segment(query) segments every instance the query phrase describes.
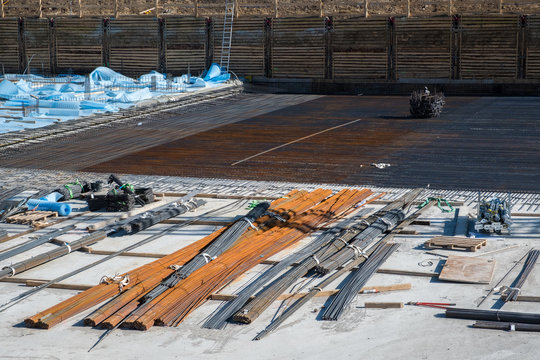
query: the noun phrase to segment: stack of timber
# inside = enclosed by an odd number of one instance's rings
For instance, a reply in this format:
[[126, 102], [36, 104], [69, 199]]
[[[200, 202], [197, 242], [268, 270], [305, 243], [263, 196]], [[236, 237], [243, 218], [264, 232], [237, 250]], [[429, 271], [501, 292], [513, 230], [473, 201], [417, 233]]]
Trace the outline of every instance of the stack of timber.
[[58, 217], [58, 213], [51, 211], [25, 211], [25, 212], [8, 217], [6, 220], [7, 223], [23, 224], [33, 226], [43, 226], [43, 224], [52, 218]]
[[536, 15], [537, 16], [530, 16], [528, 19], [528, 29], [526, 41], [527, 46], [526, 57], [526, 78], [535, 79], [540, 79], [540, 16]]
[[110, 20], [109, 44], [110, 42], [110, 67], [124, 75], [129, 76], [133, 74], [137, 75], [143, 73], [147, 73], [158, 68], [158, 48], [159, 44], [158, 33], [158, 23], [157, 19], [145, 18], [117, 18]]
[[2, 50], [2, 61], [1, 61], [4, 73], [16, 73], [20, 71], [19, 64], [18, 30], [18, 26], [17, 19], [0, 19], [0, 47]]
[[50, 42], [49, 19], [30, 18], [24, 19], [24, 29], [25, 53], [27, 61], [30, 63], [28, 67], [28, 73], [50, 74], [52, 69], [50, 67], [51, 61], [49, 44]]
[[463, 16], [461, 26], [461, 67], [460, 71], [462, 79], [489, 79], [508, 78], [515, 79], [517, 75], [517, 58], [518, 46], [516, 33], [519, 25], [517, 17], [512, 15], [506, 15], [502, 16], [491, 17], [483, 16]]
[[270, 210], [280, 215], [287, 222], [282, 222], [267, 215], [261, 218], [257, 224], [258, 230], [248, 229], [233, 246], [215, 259], [210, 261], [174, 286], [140, 308], [139, 299], [173, 273], [177, 267], [188, 262], [198, 254], [226, 229], [221, 229], [199, 241], [168, 256], [129, 272], [130, 283], [121, 287], [113, 282], [99, 285], [25, 320], [26, 326], [48, 328], [80, 312], [115, 296], [119, 295], [85, 319], [85, 324], [114, 327], [122, 323], [126, 326], [141, 329], [147, 329], [155, 324], [161, 325], [177, 325], [192, 311], [204, 302], [214, 292], [264, 260], [298, 241], [322, 225], [334, 220], [338, 216], [371, 194], [370, 190], [344, 190], [334, 195], [329, 190], [319, 189], [309, 193], [305, 191], [293, 191], [285, 198], [278, 199], [271, 204]]
[[72, 19], [74, 18], [60, 18], [55, 21], [57, 72], [64, 73], [72, 72], [78, 74], [87, 74], [103, 64], [102, 59], [103, 23], [102, 19], [96, 18]]
[[461, 249], [474, 252], [477, 250], [481, 249], [481, 247], [486, 245], [487, 241], [486, 239], [481, 239], [462, 237], [442, 236], [438, 236], [425, 242], [424, 246], [431, 249], [436, 248], [442, 248], [452, 250]]
[[449, 79], [451, 76], [451, 37], [452, 21], [450, 17], [438, 17], [434, 18], [401, 18], [396, 20], [396, 66], [398, 79], [411, 78], [444, 78]]
[[[260, 76], [264, 75], [264, 18], [239, 18], [234, 20], [230, 60], [230, 70], [237, 74]], [[219, 63], [221, 55], [221, 47], [223, 36], [223, 18], [214, 19], [213, 29], [214, 49], [213, 58], [215, 63]]]
[[291, 19], [283, 18], [273, 19], [272, 69], [272, 73], [276, 77], [315, 78], [324, 78], [325, 53], [325, 43], [324, 38], [325, 26], [324, 19], [320, 18], [299, 18]]
[[374, 19], [350, 18], [348, 19], [341, 19], [334, 23], [334, 29], [332, 35], [332, 61], [334, 78], [339, 79], [357, 78], [362, 79], [386, 79], [388, 62], [387, 49], [388, 45], [387, 38], [387, 19]]
[[205, 68], [206, 31], [205, 18], [183, 17], [174, 16], [165, 18], [166, 26], [165, 32], [166, 46], [166, 67], [168, 72], [175, 74], [187, 74], [189, 69], [190, 74], [200, 74]]

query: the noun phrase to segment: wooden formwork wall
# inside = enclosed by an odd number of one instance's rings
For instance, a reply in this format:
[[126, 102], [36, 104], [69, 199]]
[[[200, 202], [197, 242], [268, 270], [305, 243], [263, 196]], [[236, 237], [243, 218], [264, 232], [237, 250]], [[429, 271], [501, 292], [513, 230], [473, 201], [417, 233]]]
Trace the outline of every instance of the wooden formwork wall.
[[159, 43], [158, 20], [155, 18], [140, 18], [127, 18], [111, 19], [109, 24], [108, 35], [110, 58], [110, 67], [115, 70], [127, 75], [139, 75], [159, 68], [158, 56], [159, 52]]
[[397, 78], [451, 78], [451, 56], [452, 46], [451, 42], [452, 18], [447, 18], [409, 18], [397, 19], [395, 23], [396, 31], [396, 66]]
[[525, 62], [526, 74], [526, 78], [533, 79], [540, 79], [540, 16], [528, 17], [527, 34], [525, 38], [526, 48]]
[[166, 48], [166, 68], [168, 73], [177, 74], [184, 74], [188, 72], [188, 67], [191, 74], [200, 74], [205, 68], [206, 51], [207, 41], [206, 21], [204, 18], [186, 17], [175, 17], [165, 17], [165, 29], [164, 40]]
[[[239, 18], [234, 21], [230, 61], [230, 70], [239, 75], [265, 75], [265, 69], [264, 64], [265, 58], [265, 48], [264, 44], [265, 34], [265, 18]], [[223, 18], [213, 20], [213, 62], [220, 64], [221, 50], [223, 35]]]
[[103, 43], [103, 19], [99, 18], [85, 18], [81, 19], [73, 18], [58, 18], [55, 22], [57, 72], [64, 73], [87, 74], [97, 67], [102, 65], [103, 53], [102, 55]]
[[[388, 19], [384, 18], [288, 18], [268, 19], [257, 17], [239, 17], [234, 24], [230, 69], [239, 75], [263, 75], [268, 77], [390, 80], [411, 78], [482, 79], [540, 79], [540, 17], [512, 15]], [[192, 73], [196, 74], [209, 65], [210, 61], [219, 62], [220, 57], [223, 19], [171, 16], [159, 18], [146, 17], [96, 18], [44, 18], [0, 19], [0, 61], [6, 72], [22, 72], [29, 61], [33, 73], [86, 73], [102, 64], [127, 75], [139, 75], [152, 70], [177, 74], [186, 73], [189, 66]]]
[[25, 69], [20, 69], [19, 58], [19, 44], [18, 35], [19, 37], [18, 23], [17, 19], [6, 18], [4, 19], [0, 19], [0, 60], [0, 71], [9, 72], [19, 72]]
[[487, 79], [502, 78], [513, 79], [517, 78], [518, 68], [518, 39], [519, 17], [514, 15], [500, 15], [498, 16], [468, 16], [462, 18], [460, 27], [461, 37], [461, 45], [460, 70], [461, 78], [466, 79]]
[[334, 22], [331, 44], [332, 44], [332, 54], [333, 78], [338, 79], [348, 78], [359, 79], [387, 79], [388, 57], [388, 19], [378, 19], [350, 18], [340, 20]]
[[325, 22], [323, 18], [279, 18], [273, 20], [272, 29], [272, 73], [274, 77], [317, 78], [324, 78], [325, 72]]
[[42, 18], [26, 18], [24, 21], [24, 31], [25, 59], [24, 63], [29, 66], [30, 72], [42, 74], [49, 74], [55, 70], [51, 68], [51, 51], [50, 26], [50, 20]]

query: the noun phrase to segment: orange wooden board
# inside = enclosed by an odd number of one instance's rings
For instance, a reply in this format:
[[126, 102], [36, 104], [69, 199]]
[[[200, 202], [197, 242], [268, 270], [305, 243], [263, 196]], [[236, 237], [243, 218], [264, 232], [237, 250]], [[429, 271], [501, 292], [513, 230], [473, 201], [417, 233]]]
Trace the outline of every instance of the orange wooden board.
[[489, 260], [472, 257], [450, 255], [447, 260], [439, 276], [439, 280], [458, 282], [488, 284], [491, 282], [493, 276], [495, 264], [495, 260]]

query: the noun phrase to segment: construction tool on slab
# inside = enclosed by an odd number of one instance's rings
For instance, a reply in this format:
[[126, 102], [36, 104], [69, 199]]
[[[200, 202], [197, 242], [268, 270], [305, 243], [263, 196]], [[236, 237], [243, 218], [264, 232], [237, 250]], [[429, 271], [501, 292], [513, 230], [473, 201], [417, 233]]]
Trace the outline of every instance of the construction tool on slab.
[[438, 308], [443, 308], [445, 309], [451, 306], [456, 306], [456, 304], [454, 303], [446, 303], [428, 302], [408, 302], [404, 305], [409, 305], [420, 306]]

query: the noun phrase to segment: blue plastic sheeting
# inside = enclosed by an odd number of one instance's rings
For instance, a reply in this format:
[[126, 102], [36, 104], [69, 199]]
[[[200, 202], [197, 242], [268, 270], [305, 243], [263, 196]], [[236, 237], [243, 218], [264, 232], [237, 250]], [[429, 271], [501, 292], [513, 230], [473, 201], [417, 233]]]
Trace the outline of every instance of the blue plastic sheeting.
[[49, 194], [40, 198], [39, 200], [47, 201], [52, 202], [56, 202], [61, 198], [64, 196], [64, 195], [57, 192], [53, 192]]
[[58, 215], [63, 216], [68, 216], [71, 212], [71, 206], [66, 203], [61, 203], [49, 201], [30, 199], [27, 203], [28, 208], [37, 210], [42, 211], [53, 211], [58, 212]]
[[155, 71], [143, 75], [136, 79], [130, 78], [106, 67], [98, 67], [86, 77], [79, 75], [64, 75], [52, 78], [46, 78], [35, 75], [27, 75], [7, 74], [0, 78], [0, 133], [45, 126], [58, 121], [72, 120], [97, 113], [116, 112], [130, 107], [142, 101], [167, 94], [173, 94], [198, 91], [203, 88], [216, 86], [230, 79], [230, 75], [222, 72], [218, 64], [214, 64], [200, 77], [191, 77], [184, 75], [168, 80], [165, 75]]

